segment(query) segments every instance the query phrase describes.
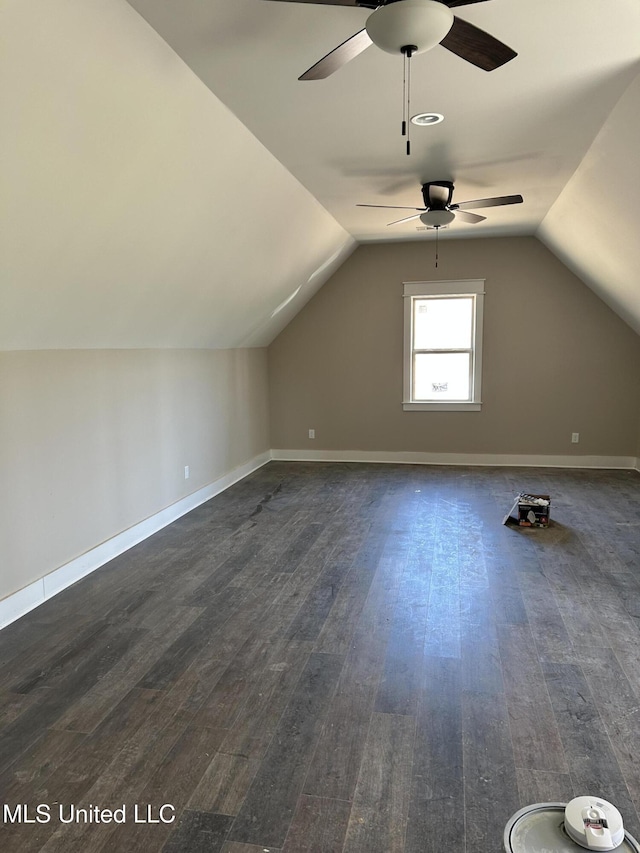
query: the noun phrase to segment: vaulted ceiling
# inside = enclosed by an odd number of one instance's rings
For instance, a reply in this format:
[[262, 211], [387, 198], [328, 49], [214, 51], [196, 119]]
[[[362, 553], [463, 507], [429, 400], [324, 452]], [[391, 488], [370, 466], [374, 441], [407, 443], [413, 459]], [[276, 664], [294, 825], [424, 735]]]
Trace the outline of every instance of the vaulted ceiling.
[[442, 236], [448, 239], [534, 233], [640, 333], [640, 172], [636, 152], [640, 144], [640, 5], [634, 0], [492, 0], [458, 8], [455, 13], [512, 46], [519, 55], [504, 67], [485, 73], [440, 47], [412, 59], [412, 112], [435, 111], [446, 116], [441, 125], [412, 129], [412, 155], [406, 156], [400, 132], [403, 60], [372, 47], [325, 81], [298, 82], [298, 75], [364, 24], [368, 11], [352, 7], [251, 0], [0, 0], [4, 46], [0, 52], [2, 192], [0, 215], [0, 349], [89, 347], [236, 346], [267, 344], [360, 242], [433, 238], [412, 223], [388, 227], [396, 212], [355, 207], [357, 203], [420, 206], [420, 183], [444, 178], [456, 182], [455, 201], [522, 192], [524, 204], [481, 211], [488, 219], [476, 226], [455, 222]]

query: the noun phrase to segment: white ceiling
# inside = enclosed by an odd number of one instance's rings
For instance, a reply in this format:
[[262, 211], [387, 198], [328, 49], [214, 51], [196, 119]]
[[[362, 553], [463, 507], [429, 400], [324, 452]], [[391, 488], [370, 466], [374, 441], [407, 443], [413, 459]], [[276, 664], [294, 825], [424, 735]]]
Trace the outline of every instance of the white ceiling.
[[4, 130], [0, 139], [0, 349], [111, 347], [226, 347], [267, 345], [361, 241], [433, 238], [412, 224], [387, 228], [396, 213], [356, 208], [356, 202], [420, 206], [420, 185], [424, 180], [454, 179], [456, 201], [522, 192], [525, 204], [485, 210], [487, 221], [475, 226], [455, 222], [444, 238], [535, 233], [640, 333], [640, 240], [639, 102], [640, 98], [640, 2], [623, 0], [492, 0], [455, 11], [520, 51], [516, 60], [491, 73], [482, 72], [440, 47], [413, 59], [413, 110], [445, 113], [442, 125], [412, 131], [413, 155], [406, 157], [400, 131], [403, 62], [372, 47], [328, 80], [302, 83], [296, 78], [320, 57], [364, 25], [366, 9], [257, 0], [1, 0], [0, 101]]
[[615, 107], [578, 168], [545, 218], [538, 231], [538, 237], [640, 335], [640, 241], [638, 237], [640, 225], [640, 140], [640, 74], [632, 83]]
[[414, 222], [390, 228], [385, 224], [404, 214], [356, 208], [356, 202], [422, 206], [420, 186], [425, 180], [454, 179], [456, 201], [521, 192], [525, 199], [523, 206], [487, 209], [487, 221], [475, 226], [456, 222], [447, 237], [534, 233], [581, 161], [613, 107], [638, 71], [640, 55], [640, 3], [634, 0], [494, 0], [457, 8], [454, 12], [512, 46], [520, 54], [507, 65], [487, 74], [440, 47], [412, 59], [412, 112], [435, 111], [446, 115], [442, 125], [412, 130], [412, 155], [406, 156], [400, 132], [402, 109], [402, 59], [372, 47], [326, 80], [299, 82], [297, 77], [323, 55], [365, 25], [367, 9], [268, 0], [128, 0], [209, 87], [357, 241], [424, 238]]

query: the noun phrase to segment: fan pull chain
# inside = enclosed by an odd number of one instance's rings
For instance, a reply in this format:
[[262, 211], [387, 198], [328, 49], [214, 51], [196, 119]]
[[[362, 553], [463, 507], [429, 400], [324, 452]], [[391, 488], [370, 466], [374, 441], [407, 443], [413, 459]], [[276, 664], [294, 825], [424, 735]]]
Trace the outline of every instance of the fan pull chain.
[[411, 58], [413, 54], [417, 49], [414, 45], [408, 45], [401, 48], [404, 57], [403, 64], [403, 107], [402, 136], [406, 136], [406, 154], [410, 156], [410, 103], [411, 81]]
[[402, 105], [402, 135], [404, 138], [407, 134], [407, 58], [406, 53], [403, 53], [403, 91], [402, 98], [403, 102]]
[[435, 268], [438, 268], [438, 256], [439, 234], [439, 228], [440, 227], [436, 226], [436, 241], [435, 262]]

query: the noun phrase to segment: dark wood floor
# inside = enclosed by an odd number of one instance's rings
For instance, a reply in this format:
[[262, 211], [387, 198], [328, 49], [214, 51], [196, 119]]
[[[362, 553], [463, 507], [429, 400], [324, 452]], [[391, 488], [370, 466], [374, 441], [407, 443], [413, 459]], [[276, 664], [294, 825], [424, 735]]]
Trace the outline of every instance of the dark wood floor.
[[[0, 633], [0, 799], [12, 808], [24, 803], [31, 820], [39, 803], [51, 806], [49, 823], [0, 823], [0, 849], [6, 853], [37, 851], [213, 853], [442, 853], [448, 851], [500, 853], [504, 824], [523, 805], [595, 792], [618, 805], [633, 836], [640, 832], [640, 474], [623, 472], [271, 463]], [[553, 526], [543, 531], [503, 527], [501, 519], [520, 490], [551, 493]], [[126, 823], [62, 823], [71, 807], [116, 809], [126, 805]], [[162, 804], [175, 806], [175, 823], [135, 823], [134, 805], [139, 817], [158, 819]]]

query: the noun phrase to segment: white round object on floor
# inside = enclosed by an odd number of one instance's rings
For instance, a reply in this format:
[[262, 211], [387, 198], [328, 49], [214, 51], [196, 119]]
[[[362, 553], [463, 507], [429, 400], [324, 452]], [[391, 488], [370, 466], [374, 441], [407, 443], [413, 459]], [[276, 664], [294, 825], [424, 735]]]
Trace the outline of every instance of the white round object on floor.
[[[565, 825], [565, 813], [566, 803], [549, 802], [534, 804], [520, 810], [511, 817], [504, 830], [504, 853], [584, 853], [584, 848], [571, 838]], [[627, 832], [623, 830], [623, 836], [618, 846], [613, 849], [618, 853], [640, 853], [640, 844]]]
[[625, 835], [622, 817], [618, 809], [611, 803], [601, 798], [589, 796], [581, 796], [575, 798], [568, 803], [565, 809], [565, 827], [568, 834], [579, 845], [588, 849], [607, 851], [613, 850], [621, 844]]

